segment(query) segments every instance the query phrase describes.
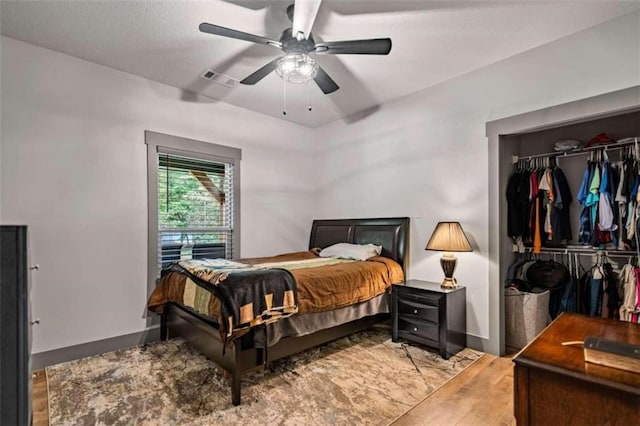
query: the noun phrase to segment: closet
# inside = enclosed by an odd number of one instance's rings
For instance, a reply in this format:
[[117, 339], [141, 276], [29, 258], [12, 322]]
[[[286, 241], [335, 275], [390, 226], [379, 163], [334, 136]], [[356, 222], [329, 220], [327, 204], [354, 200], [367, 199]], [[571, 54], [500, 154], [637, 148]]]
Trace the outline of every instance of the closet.
[[[547, 319], [552, 319], [564, 310], [575, 311], [589, 315], [625, 320], [630, 317], [621, 318], [619, 310], [624, 286], [618, 279], [624, 275], [631, 281], [640, 255], [640, 236], [634, 232], [640, 223], [639, 209], [635, 209], [635, 193], [626, 197], [629, 202], [615, 203], [618, 180], [625, 170], [629, 184], [624, 187], [625, 191], [637, 190], [636, 178], [640, 164], [640, 110], [636, 109], [599, 118], [580, 121], [545, 129], [500, 136], [500, 169], [499, 176], [501, 204], [499, 249], [501, 282], [507, 288], [511, 285], [527, 292], [532, 291], [526, 273], [516, 268], [536, 263], [551, 287], [534, 289], [529, 298], [529, 310], [516, 315], [509, 311], [514, 309], [508, 288], [502, 294], [505, 310], [503, 318], [508, 346], [513, 327], [542, 326], [540, 317], [535, 318], [535, 295], [549, 289], [548, 299], [537, 301], [549, 309]], [[541, 185], [550, 182], [551, 192], [539, 191], [540, 197], [531, 197], [530, 188], [534, 182]], [[580, 141], [580, 148], [562, 151], [555, 149], [558, 141]], [[519, 348], [541, 330], [529, 330], [529, 339], [517, 339]], [[556, 281], [561, 277], [572, 282], [570, 286], [558, 287]], [[559, 180], [566, 180], [567, 190], [556, 191]], [[602, 186], [595, 190], [593, 183], [594, 170]], [[547, 212], [543, 207], [555, 201], [556, 205]], [[602, 211], [594, 200], [610, 209]], [[558, 267], [554, 270], [556, 264], [565, 266], [566, 272]], [[607, 139], [613, 142], [602, 143]]]

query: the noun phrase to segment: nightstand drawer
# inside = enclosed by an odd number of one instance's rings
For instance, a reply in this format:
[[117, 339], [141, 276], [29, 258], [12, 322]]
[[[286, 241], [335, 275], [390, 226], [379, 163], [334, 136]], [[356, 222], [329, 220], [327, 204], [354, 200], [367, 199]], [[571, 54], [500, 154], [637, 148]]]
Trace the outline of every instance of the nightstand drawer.
[[439, 328], [438, 324], [404, 317], [398, 317], [398, 332], [401, 334], [408, 334], [430, 340], [436, 342], [439, 340]]
[[398, 299], [404, 301], [411, 301], [423, 304], [434, 306], [440, 306], [442, 295], [438, 294], [434, 294], [422, 292], [414, 292], [407, 289], [399, 289], [395, 291], [397, 291]]
[[404, 298], [400, 298], [397, 303], [398, 314], [407, 317], [413, 317], [432, 322], [436, 324], [439, 322], [439, 307], [430, 305], [415, 301], [407, 300]]

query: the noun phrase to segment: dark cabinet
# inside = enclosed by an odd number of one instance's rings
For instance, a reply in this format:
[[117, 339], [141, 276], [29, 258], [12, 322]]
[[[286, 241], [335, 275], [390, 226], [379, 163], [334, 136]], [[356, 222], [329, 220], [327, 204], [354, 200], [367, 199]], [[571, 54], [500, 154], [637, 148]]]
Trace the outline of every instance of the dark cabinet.
[[31, 402], [29, 296], [29, 272], [27, 252], [27, 226], [0, 226], [0, 414], [0, 425], [27, 425], [31, 423]]
[[442, 289], [439, 283], [435, 283], [417, 280], [408, 280], [407, 282], [393, 286], [392, 299], [392, 338], [394, 342], [401, 338], [430, 347], [439, 351], [442, 357], [446, 359], [466, 347], [466, 288], [461, 286], [456, 289]]

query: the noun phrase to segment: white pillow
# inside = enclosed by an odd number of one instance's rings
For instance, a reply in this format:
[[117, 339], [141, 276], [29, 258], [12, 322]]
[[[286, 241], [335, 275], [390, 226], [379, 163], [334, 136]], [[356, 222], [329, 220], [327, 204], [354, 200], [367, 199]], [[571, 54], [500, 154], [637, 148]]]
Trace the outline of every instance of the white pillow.
[[346, 259], [362, 260], [366, 260], [374, 256], [380, 255], [383, 246], [377, 246], [373, 244], [366, 244], [362, 245], [346, 243], [337, 243], [322, 250], [319, 254], [320, 257], [334, 257]]

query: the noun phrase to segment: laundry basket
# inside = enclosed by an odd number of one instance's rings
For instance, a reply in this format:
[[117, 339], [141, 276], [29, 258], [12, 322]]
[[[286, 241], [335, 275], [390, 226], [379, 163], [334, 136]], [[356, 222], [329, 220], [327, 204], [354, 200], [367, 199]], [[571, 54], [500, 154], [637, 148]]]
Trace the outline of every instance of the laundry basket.
[[507, 288], [505, 291], [505, 342], [506, 346], [518, 349], [525, 347], [531, 341], [547, 326], [550, 321], [548, 308], [549, 302], [550, 292], [546, 291], [539, 293], [522, 292], [514, 288]]

